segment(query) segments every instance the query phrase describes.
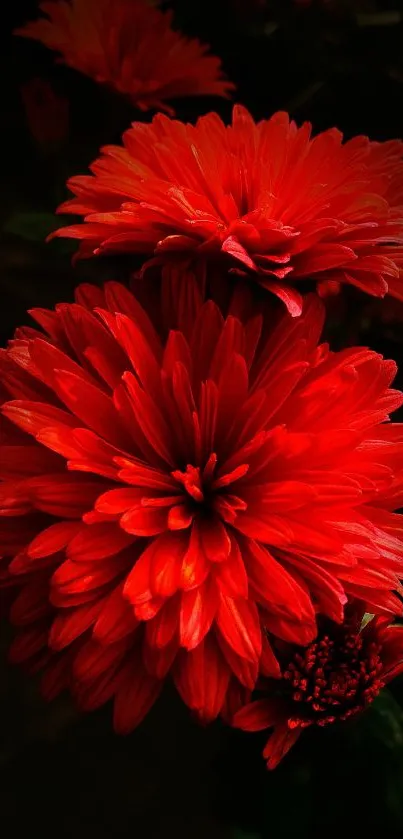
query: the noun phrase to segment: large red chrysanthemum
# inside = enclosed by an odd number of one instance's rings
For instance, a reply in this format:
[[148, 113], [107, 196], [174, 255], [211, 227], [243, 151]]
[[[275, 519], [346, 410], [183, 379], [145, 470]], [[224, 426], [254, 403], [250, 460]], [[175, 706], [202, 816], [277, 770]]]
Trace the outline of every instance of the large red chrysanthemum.
[[150, 126], [136, 123], [123, 135], [124, 147], [109, 146], [92, 166], [93, 176], [73, 177], [68, 184], [75, 196], [60, 207], [60, 212], [83, 215], [86, 223], [63, 228], [54, 234], [81, 239], [81, 256], [120, 251], [154, 256], [162, 262], [170, 258], [212, 260], [247, 273], [284, 300], [293, 316], [301, 312], [302, 298], [293, 283], [313, 279], [322, 287], [324, 283], [349, 283], [373, 295], [384, 296], [386, 292], [403, 300], [403, 144], [397, 140], [378, 144], [360, 136], [343, 144], [341, 133], [334, 128], [311, 139], [311, 127], [307, 122], [300, 128], [283, 112], [257, 124], [244, 108], [235, 105], [232, 126], [226, 127], [215, 113], [200, 118], [194, 127], [157, 115]]
[[341, 625], [325, 621], [316, 640], [308, 646], [299, 648], [284, 644], [276, 651], [281, 662], [281, 678], [261, 685], [261, 697], [241, 708], [234, 716], [232, 721], [234, 726], [249, 731], [257, 731], [273, 728], [273, 732], [268, 741], [263, 754], [269, 769], [274, 769], [306, 728], [312, 725], [324, 726], [343, 721], [364, 711], [373, 701], [384, 686], [403, 671], [403, 626], [391, 625], [386, 617], [379, 617], [372, 620], [362, 628], [362, 609], [354, 608]]
[[232, 84], [223, 79], [220, 59], [208, 54], [208, 48], [196, 39], [189, 39], [172, 29], [172, 13], [153, 8], [144, 0], [50, 0], [39, 5], [46, 16], [19, 29], [14, 34], [37, 40], [59, 53], [64, 63], [127, 96], [142, 110], [159, 109], [174, 113], [166, 101], [173, 98], [198, 95], [216, 95], [226, 97], [233, 88]]
[[104, 290], [82, 285], [74, 303], [32, 313], [47, 334], [31, 329], [20, 329], [1, 357], [2, 381], [7, 393], [3, 407], [2, 489], [1, 493], [3, 581], [23, 583], [11, 616], [22, 629], [12, 650], [15, 661], [34, 656], [34, 665], [51, 659], [44, 689], [49, 693], [69, 678], [84, 707], [92, 707], [115, 694], [117, 729], [127, 730], [147, 711], [169, 669], [185, 702], [207, 720], [218, 715], [231, 678], [253, 689], [262, 659], [265, 672], [277, 675], [277, 664], [266, 637], [266, 630], [289, 642], [306, 644], [316, 635], [316, 612], [340, 622], [347, 593], [364, 598], [374, 612], [399, 613], [402, 605], [396, 593], [403, 568], [402, 518], [392, 512], [402, 504], [403, 431], [400, 425], [385, 422], [390, 411], [402, 404], [403, 395], [389, 388], [396, 366], [367, 349], [350, 349], [334, 354], [317, 344], [322, 325], [322, 303], [313, 294], [298, 321], [285, 315], [275, 328], [253, 313], [242, 322], [239, 314], [252, 309], [236, 294], [226, 318], [213, 301], [202, 302], [195, 278], [165, 271], [160, 309], [153, 322], [128, 290], [112, 282]]

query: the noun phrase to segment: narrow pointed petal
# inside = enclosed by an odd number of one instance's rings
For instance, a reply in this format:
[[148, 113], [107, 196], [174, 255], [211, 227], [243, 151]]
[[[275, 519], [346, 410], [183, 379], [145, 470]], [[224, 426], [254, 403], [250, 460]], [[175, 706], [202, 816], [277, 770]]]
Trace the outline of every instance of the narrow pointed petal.
[[174, 681], [180, 695], [189, 708], [196, 712], [202, 721], [208, 722], [214, 720], [220, 712], [223, 706], [230, 676], [230, 671], [223, 661], [220, 653], [214, 641], [208, 637], [191, 652], [183, 652], [179, 655], [174, 671]]
[[181, 597], [180, 622], [180, 644], [188, 650], [192, 650], [199, 645], [210, 629], [217, 612], [218, 604], [218, 594], [213, 580], [208, 579], [200, 586], [187, 591], [183, 591]]
[[158, 697], [163, 685], [162, 681], [151, 676], [147, 672], [138, 662], [129, 663], [122, 674], [122, 678], [115, 696], [113, 721], [116, 734], [126, 734], [133, 730], [143, 719]]
[[240, 598], [234, 599], [220, 593], [219, 606], [217, 616], [217, 625], [224, 638], [237, 654], [251, 661], [259, 659], [262, 645], [260, 624], [257, 608], [254, 604]]
[[268, 769], [274, 769], [295, 743], [298, 739], [301, 733], [301, 729], [297, 728], [289, 729], [286, 724], [281, 724], [276, 727], [274, 732], [269, 739], [267, 744], [264, 750], [263, 755], [267, 762]]
[[274, 700], [262, 699], [246, 705], [237, 712], [234, 717], [231, 723], [236, 727], [248, 731], [260, 731], [276, 725], [280, 722], [282, 713], [280, 704]]

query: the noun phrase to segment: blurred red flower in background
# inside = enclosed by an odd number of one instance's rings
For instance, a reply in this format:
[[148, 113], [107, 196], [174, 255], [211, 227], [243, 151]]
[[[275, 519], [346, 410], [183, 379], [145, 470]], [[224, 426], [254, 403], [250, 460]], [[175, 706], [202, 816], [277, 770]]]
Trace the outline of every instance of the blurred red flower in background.
[[253, 689], [260, 668], [273, 677], [280, 673], [265, 630], [289, 643], [308, 644], [316, 635], [316, 613], [341, 622], [347, 593], [365, 600], [373, 612], [401, 613], [400, 585], [403, 563], [401, 517], [391, 512], [402, 504], [403, 429], [387, 421], [390, 412], [402, 404], [403, 395], [390, 388], [396, 366], [368, 349], [349, 349], [335, 354], [319, 343], [324, 307], [315, 294], [308, 298], [299, 320], [285, 314], [274, 326], [272, 314], [258, 315], [242, 286], [234, 296], [227, 316], [210, 300], [204, 303], [195, 277], [165, 269], [160, 302], [150, 317], [128, 290], [114, 282], [101, 289], [86, 285], [79, 287], [75, 304], [58, 304], [56, 311], [36, 310], [32, 314], [45, 332], [22, 327], [1, 355], [2, 419], [0, 575], [4, 584], [21, 588], [10, 615], [20, 630], [12, 650], [13, 661], [28, 661], [32, 669], [48, 666], [43, 688], [48, 697], [69, 684], [83, 708], [93, 708], [115, 695], [115, 728], [129, 731], [148, 710], [170, 671], [183, 700], [205, 720], [214, 718], [222, 709], [230, 684]]
[[59, 212], [83, 215], [84, 223], [60, 229], [55, 235], [80, 239], [80, 255], [122, 252], [154, 256], [163, 263], [170, 259], [220, 260], [223, 265], [243, 272], [284, 300], [292, 315], [301, 314], [302, 298], [294, 283], [304, 280], [316, 281], [321, 292], [324, 283], [347, 283], [378, 297], [388, 293], [403, 300], [403, 144], [399, 141], [378, 143], [359, 136], [343, 144], [341, 133], [334, 128], [311, 139], [311, 127], [307, 122], [299, 128], [283, 112], [257, 124], [244, 108], [235, 105], [231, 127], [226, 127], [214, 112], [199, 119], [194, 127], [157, 115], [149, 126], [136, 123], [123, 136], [124, 147], [106, 146], [91, 168], [93, 175], [74, 177], [67, 184], [76, 197], [61, 205]]
[[46, 17], [27, 24], [14, 33], [19, 36], [31, 38], [60, 53], [62, 62], [129, 97], [136, 106], [142, 110], [161, 109], [173, 114], [173, 109], [167, 105], [167, 100], [184, 96], [207, 95], [227, 96], [234, 86], [223, 78], [220, 59], [208, 54], [208, 48], [196, 39], [190, 39], [172, 29], [172, 13], [153, 8], [146, 0], [50, 0], [39, 5]]
[[274, 728], [263, 753], [269, 769], [273, 769], [301, 735], [304, 729], [312, 725], [324, 726], [346, 720], [360, 713], [370, 705], [384, 686], [403, 671], [403, 625], [391, 625], [386, 617], [373, 618], [361, 629], [363, 613], [356, 605], [348, 614], [343, 624], [338, 625], [328, 621], [323, 624], [316, 640], [308, 646], [300, 648], [285, 644], [275, 645], [276, 653], [280, 661], [281, 678], [261, 685], [260, 698], [246, 705], [235, 713], [232, 721], [234, 726], [249, 731], [257, 731]]

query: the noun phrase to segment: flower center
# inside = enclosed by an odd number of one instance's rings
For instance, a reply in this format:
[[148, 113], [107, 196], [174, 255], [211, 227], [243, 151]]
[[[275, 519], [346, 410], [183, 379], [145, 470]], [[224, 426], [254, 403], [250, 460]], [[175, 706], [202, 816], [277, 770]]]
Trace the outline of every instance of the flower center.
[[318, 641], [294, 655], [282, 675], [288, 684], [286, 691], [295, 705], [295, 709], [292, 713], [295, 722], [303, 726], [314, 722], [320, 725], [326, 725], [339, 719], [343, 720], [360, 711], [373, 701], [383, 686], [380, 676], [383, 668], [380, 656], [381, 646], [373, 642], [365, 645], [360, 634], [345, 634], [341, 642], [325, 635]]
[[217, 455], [212, 452], [204, 468], [187, 465], [186, 471], [174, 471], [172, 474], [175, 479], [182, 484], [188, 494], [197, 504], [206, 503], [208, 497], [211, 492], [212, 486], [212, 482], [217, 463]]
[[233, 523], [239, 511], [244, 511], [247, 507], [246, 502], [232, 491], [232, 484], [245, 476], [249, 468], [247, 464], [243, 464], [228, 472], [222, 470], [217, 473], [217, 455], [213, 452], [208, 458], [204, 467], [188, 464], [185, 471], [177, 470], [170, 474], [181, 484], [185, 491], [191, 514], [194, 515], [202, 510], [208, 512], [215, 511], [226, 523]]

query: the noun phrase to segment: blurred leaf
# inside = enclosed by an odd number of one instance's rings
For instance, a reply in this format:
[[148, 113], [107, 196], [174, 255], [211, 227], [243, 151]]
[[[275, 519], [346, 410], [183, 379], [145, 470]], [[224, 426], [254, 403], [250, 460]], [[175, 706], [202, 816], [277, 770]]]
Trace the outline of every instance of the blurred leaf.
[[364, 13], [357, 13], [356, 18], [359, 27], [368, 27], [387, 26], [399, 24], [402, 19], [401, 13], [397, 11], [384, 11], [386, 12]]
[[361, 739], [364, 735], [379, 740], [382, 745], [387, 749], [393, 751], [398, 751], [403, 764], [403, 710], [390, 691], [385, 689], [381, 693], [370, 707], [366, 713], [362, 716], [360, 724], [356, 729], [357, 735]]
[[[301, 837], [309, 836], [312, 826], [312, 814], [314, 810], [312, 771], [310, 755], [302, 752], [298, 744], [294, 749], [294, 753], [287, 756], [281, 764], [272, 772], [267, 771], [267, 777], [263, 827], [262, 834], [264, 838], [271, 836], [281, 839], [294, 839], [296, 830], [295, 820], [291, 814], [298, 813], [298, 832]], [[290, 809], [290, 801], [292, 801], [292, 813]]]
[[[403, 823], [403, 799], [401, 792], [403, 785], [403, 710], [389, 690], [384, 690], [364, 714], [356, 719], [323, 729], [315, 728], [305, 733], [299, 742], [274, 771], [268, 773], [260, 794], [263, 795], [262, 818], [253, 828], [258, 830], [263, 838], [290, 839], [295, 836], [295, 822], [290, 811], [290, 801], [292, 801], [292, 813], [298, 813], [298, 830], [300, 836], [317, 835], [318, 826], [336, 820], [339, 826], [348, 818], [353, 834], [360, 824], [364, 832], [383, 825], [390, 834]], [[377, 789], [376, 809], [364, 806], [370, 789]], [[257, 801], [254, 808], [260, 809]]]
[[26, 212], [24, 213], [16, 213], [10, 216], [3, 227], [3, 232], [16, 235], [26, 240], [36, 242], [45, 240], [48, 235], [60, 225], [59, 219], [52, 213], [41, 212], [37, 213]]

